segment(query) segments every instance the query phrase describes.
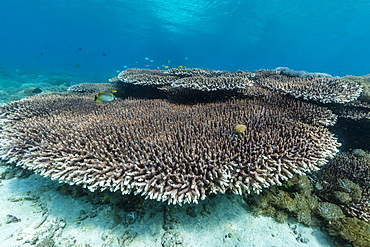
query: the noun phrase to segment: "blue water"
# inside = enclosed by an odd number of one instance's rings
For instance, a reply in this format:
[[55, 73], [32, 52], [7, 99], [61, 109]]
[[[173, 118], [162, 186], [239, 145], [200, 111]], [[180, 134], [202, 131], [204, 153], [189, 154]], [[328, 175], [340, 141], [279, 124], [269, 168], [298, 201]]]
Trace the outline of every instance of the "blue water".
[[5, 71], [23, 73], [48, 73], [60, 71], [72, 72], [77, 76], [86, 76], [96, 80], [104, 80], [116, 75], [115, 70], [121, 70], [127, 67], [151, 68], [162, 67], [162, 65], [196, 67], [227, 70], [241, 70], [272, 69], [279, 66], [286, 66], [293, 69], [327, 73], [340, 76], [348, 74], [361, 75], [370, 74], [370, 1], [366, 0], [238, 0], [220, 1], [188, 0], [184, 1], [134, 0], [4, 0], [0, 2], [0, 63]]

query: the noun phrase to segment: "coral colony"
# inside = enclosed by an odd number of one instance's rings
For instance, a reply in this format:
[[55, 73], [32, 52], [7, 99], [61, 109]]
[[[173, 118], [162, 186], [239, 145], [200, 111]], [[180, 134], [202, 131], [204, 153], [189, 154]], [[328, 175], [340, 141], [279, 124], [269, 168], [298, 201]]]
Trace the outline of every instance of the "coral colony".
[[[120, 191], [124, 194], [132, 193], [172, 204], [195, 203], [205, 198], [211, 193], [222, 193], [229, 191], [238, 194], [256, 192], [275, 184], [279, 185], [296, 174], [302, 175], [318, 169], [338, 152], [339, 143], [326, 127], [335, 124], [337, 117], [329, 108], [317, 105], [300, 99], [341, 104], [355, 101], [363, 90], [359, 84], [344, 79], [308, 76], [302, 77], [283, 74], [276, 70], [261, 70], [254, 73], [243, 71], [236, 72], [186, 68], [165, 70], [129, 69], [123, 71], [108, 84], [83, 84], [72, 86], [67, 93], [45, 94], [16, 101], [2, 107], [0, 112], [3, 123], [1, 157], [50, 178], [63, 182], [80, 185], [91, 190], [103, 190]], [[116, 101], [96, 103], [93, 96], [100, 92], [108, 92], [116, 90]], [[356, 106], [351, 105], [351, 110], [356, 110]]]

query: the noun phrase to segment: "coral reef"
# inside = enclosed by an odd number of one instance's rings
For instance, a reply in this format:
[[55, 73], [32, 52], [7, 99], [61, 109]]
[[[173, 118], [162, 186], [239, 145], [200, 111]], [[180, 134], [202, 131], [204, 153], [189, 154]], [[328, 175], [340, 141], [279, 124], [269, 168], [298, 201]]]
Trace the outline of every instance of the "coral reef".
[[255, 76], [254, 81], [262, 86], [272, 90], [287, 93], [297, 98], [301, 98], [305, 100], [309, 100], [318, 101], [324, 103], [343, 103], [350, 102], [358, 98], [363, 90], [362, 86], [355, 82], [338, 78], [306, 77], [294, 77], [279, 73], [278, 71], [272, 70], [260, 70], [254, 72]]
[[306, 102], [301, 101], [282, 95], [274, 93], [269, 90], [258, 87], [250, 87], [240, 92], [249, 99], [257, 99], [265, 104], [267, 104], [273, 109], [280, 112], [284, 112], [284, 117], [298, 119], [303, 122], [313, 125], [318, 125], [331, 126], [335, 124], [337, 120], [337, 116], [330, 110], [328, 108], [319, 106]]
[[174, 81], [171, 85], [171, 87], [178, 88], [185, 88], [203, 91], [231, 90], [244, 89], [248, 87], [253, 86], [253, 82], [247, 78], [239, 77], [207, 77], [196, 76], [192, 77], [187, 77]]
[[34, 74], [22, 73], [16, 70], [16, 73], [8, 73], [4, 74], [4, 78], [0, 76], [0, 83], [1, 87], [0, 94], [0, 104], [2, 104], [21, 99], [25, 97], [33, 96], [41, 93], [60, 92], [65, 92], [72, 82], [77, 83], [84, 81], [76, 77], [76, 75], [67, 74], [64, 72], [57, 74], [52, 73], [50, 74]]
[[363, 91], [358, 99], [354, 101], [344, 104], [344, 106], [338, 106], [332, 109], [338, 116], [344, 118], [355, 120], [370, 119], [370, 76], [346, 76], [341, 78], [347, 80], [357, 83], [363, 87]]
[[340, 204], [336, 204], [318, 199], [313, 193], [315, 190], [310, 181], [306, 176], [298, 176], [287, 181], [281, 186], [273, 186], [265, 190], [259, 195], [253, 194], [244, 196], [244, 200], [251, 206], [252, 213], [256, 215], [263, 214], [273, 217], [279, 222], [286, 222], [289, 216], [294, 217], [297, 221], [310, 226], [314, 225], [323, 224], [330, 235], [341, 237], [335, 241], [340, 245], [344, 245], [343, 239], [356, 246], [362, 247], [366, 247], [370, 245], [370, 223], [363, 220], [346, 215]]
[[362, 94], [359, 98], [359, 100], [364, 101], [368, 103], [370, 103], [370, 77], [369, 75], [363, 76], [356, 76], [349, 75], [342, 77], [343, 79], [353, 81], [362, 85], [364, 89]]
[[306, 176], [294, 177], [286, 182], [280, 187], [273, 186], [268, 189], [263, 191], [260, 196], [252, 194], [243, 198], [251, 205], [253, 213], [258, 214], [262, 213], [274, 217], [277, 221], [282, 222], [286, 221], [289, 215], [295, 217], [298, 221], [308, 225], [318, 224], [323, 219], [326, 228], [332, 236], [339, 236], [355, 246], [370, 246], [370, 211], [369, 196], [370, 182], [369, 178], [370, 170], [369, 162], [370, 155], [362, 150], [355, 149], [352, 154], [339, 154], [320, 170], [316, 173], [310, 175], [310, 181]]
[[137, 85], [154, 85], [158, 86], [163, 85], [167, 85], [173, 82], [177, 77], [175, 76], [167, 75], [164, 70], [158, 70], [142, 69], [130, 68], [132, 69], [127, 69], [123, 71], [115, 78], [110, 79], [111, 82], [115, 82], [118, 84], [127, 83]]
[[357, 121], [357, 120], [361, 120], [365, 119], [369, 120], [370, 118], [370, 107], [367, 106], [366, 109], [360, 109], [363, 107], [357, 108], [359, 107], [353, 108], [342, 108], [337, 111], [334, 110], [336, 114], [340, 117], [350, 119]]
[[[148, 98], [144, 95], [153, 95], [153, 98], [168, 98], [174, 102], [189, 103], [197, 103], [221, 100], [232, 98], [259, 97], [274, 98], [279, 101], [279, 96], [283, 95], [285, 103], [289, 95], [300, 99], [312, 101], [317, 101], [321, 103], [326, 103], [329, 108], [340, 117], [356, 120], [366, 119], [370, 119], [370, 105], [364, 101], [356, 100], [362, 93], [363, 86], [356, 82], [339, 78], [334, 78], [322, 73], [311, 73], [300, 71], [295, 71], [284, 68], [278, 68], [274, 70], [260, 70], [253, 73], [246, 71], [236, 71], [236, 72], [205, 69], [174, 69], [165, 70], [129, 69], [122, 71], [117, 77], [112, 79], [118, 86], [122, 86], [128, 93], [137, 97]], [[143, 86], [151, 86], [152, 93], [142, 93], [147, 89]], [[138, 86], [141, 87], [132, 91], [132, 86]], [[327, 125], [333, 125], [336, 121], [332, 121]], [[135, 91], [140, 93], [132, 93]]]
[[[291, 95], [296, 98], [324, 103], [335, 103], [342, 104], [355, 101], [362, 93], [363, 87], [356, 82], [339, 78], [335, 78], [323, 73], [311, 73], [300, 71], [294, 71], [283, 67], [272, 70], [260, 70], [253, 73], [246, 71], [236, 71], [236, 72], [194, 68], [161, 70], [139, 69], [127, 69], [123, 71], [116, 77], [109, 80], [121, 86], [129, 85], [152, 86], [165, 92], [171, 95], [179, 95], [183, 98], [185, 94], [189, 95], [194, 94], [193, 97], [199, 98], [197, 92], [215, 92], [226, 91], [232, 92], [231, 96], [235, 96], [242, 93], [248, 92], [248, 88], [254, 86], [253, 92], [262, 87], [275, 92], [275, 94], [281, 93]], [[219, 94], [214, 98], [222, 98], [223, 94]], [[342, 115], [346, 115], [344, 110]], [[190, 92], [185, 90], [191, 90]]]
[[[132, 194], [173, 204], [196, 203], [212, 194], [229, 192], [242, 195], [255, 214], [263, 213], [272, 216], [279, 222], [285, 222], [290, 215], [308, 226], [323, 224], [331, 235], [341, 237], [356, 246], [370, 246], [370, 206], [369, 153], [359, 149], [353, 150], [352, 155], [342, 154], [332, 158], [338, 151], [339, 142], [324, 126], [333, 126], [338, 120], [334, 113], [348, 121], [370, 118], [367, 87], [359, 78], [334, 78], [327, 74], [296, 71], [281, 67], [274, 70], [246, 71], [233, 72], [204, 69], [172, 69], [166, 70], [126, 69], [108, 83], [84, 83], [69, 87], [68, 92], [33, 96], [43, 90], [30, 85], [24, 88], [22, 94], [32, 96], [0, 107], [1, 148], [0, 157], [42, 175], [65, 183], [81, 185], [78, 191], [72, 194], [77, 197], [85, 195], [88, 188], [101, 198], [96, 203], [103, 201], [122, 206], [129, 214], [123, 216], [116, 213], [114, 225], [122, 221], [135, 221], [138, 215], [115, 195], [125, 194], [137, 201], [136, 206], [145, 200]], [[116, 91], [117, 101], [95, 104], [92, 94]], [[170, 229], [162, 236], [162, 245], [181, 244], [183, 239]], [[200, 212], [193, 206], [188, 206], [185, 213], [190, 217], [197, 218]], [[46, 245], [54, 245], [48, 236], [42, 236], [35, 242]], [[66, 184], [59, 188], [60, 194], [72, 193]], [[18, 223], [16, 215], [8, 214], [9, 223]], [[78, 218], [79, 223], [89, 216], [82, 211]], [[5, 171], [0, 177], [10, 178], [15, 175]], [[305, 176], [309, 172], [317, 170], [323, 166], [322, 171]], [[115, 193], [98, 193], [97, 190], [109, 190]], [[55, 85], [64, 78], [56, 78]], [[10, 97], [3, 91], [4, 98]], [[132, 96], [145, 99], [133, 99]]]
[[[93, 191], [99, 189], [119, 190], [124, 194], [133, 193], [143, 195], [147, 198], [174, 203], [196, 202], [211, 193], [230, 191], [239, 194], [243, 192], [260, 192], [262, 188], [281, 183], [296, 174], [302, 174], [317, 169], [337, 152], [338, 142], [327, 129], [301, 122], [288, 109], [278, 108], [265, 100], [255, 99], [192, 105], [171, 104], [163, 100], [118, 100], [104, 104], [95, 104], [90, 97], [71, 93], [36, 96], [11, 103], [1, 108], [1, 118], [5, 121], [1, 137], [3, 143], [2, 158], [8, 159], [48, 177], [72, 184], [79, 184]], [[232, 139], [233, 128], [237, 124], [245, 124], [246, 131], [239, 134], [238, 138]]]
[[329, 74], [325, 73], [311, 72], [303, 71], [299, 71], [293, 70], [287, 67], [278, 67], [274, 70], [281, 74], [294, 77], [317, 77], [326, 78], [330, 78], [333, 77]]
[[184, 77], [236, 77], [242, 77], [246, 78], [253, 77], [253, 74], [247, 71], [238, 71], [234, 72], [228, 71], [223, 71], [207, 69], [192, 68], [184, 69], [180, 69], [175, 68], [165, 71], [165, 74], [176, 76], [181, 78]]
[[110, 80], [112, 82], [116, 82], [117, 84], [128, 83], [136, 85], [153, 86], [160, 86], [169, 85], [173, 88], [184, 88], [202, 91], [233, 90], [247, 87], [254, 84], [247, 77], [252, 77], [252, 73], [246, 72], [239, 72], [219, 71], [204, 69], [174, 69], [166, 70], [132, 69], [128, 69], [121, 72], [117, 77]]
[[68, 90], [69, 92], [82, 93], [91, 94], [95, 94], [101, 92], [110, 92], [113, 90], [117, 90], [121, 89], [116, 85], [111, 83], [82, 83], [80, 84], [74, 85], [69, 87]]
[[356, 218], [349, 217], [345, 217], [329, 222], [328, 225], [329, 230], [333, 236], [338, 235], [351, 243], [356, 247], [368, 247], [370, 244], [370, 223], [362, 221]]
[[235, 72], [204, 69], [180, 69], [160, 70], [138, 69], [128, 69], [121, 72], [116, 78], [113, 78], [109, 81], [119, 83], [129, 83], [137, 85], [148, 85], [163, 86], [170, 85], [174, 88], [185, 88], [203, 91], [232, 90], [244, 89], [255, 84], [279, 92], [287, 93], [297, 98], [319, 101], [323, 103], [343, 103], [350, 102], [358, 98], [362, 91], [362, 86], [355, 82], [343, 79], [330, 77], [325, 74], [316, 73], [306, 74], [302, 77], [302, 72], [292, 73], [292, 70], [280, 69], [275, 70], [260, 70], [253, 73], [246, 71], [237, 71]]
[[370, 220], [370, 155], [362, 150], [355, 149], [353, 154], [339, 154], [333, 159], [318, 173], [316, 194], [321, 198], [327, 201], [337, 203], [346, 210], [347, 213], [369, 222]]
[[246, 202], [251, 205], [253, 214], [265, 214], [275, 218], [279, 222], [284, 222], [288, 219], [288, 215], [292, 215], [300, 222], [310, 226], [318, 223], [318, 221], [315, 217], [312, 211], [317, 209], [319, 204], [318, 200], [311, 195], [312, 187], [309, 179], [305, 176], [300, 176], [287, 180], [281, 187], [274, 186], [264, 191], [259, 195], [253, 194], [245, 196]]

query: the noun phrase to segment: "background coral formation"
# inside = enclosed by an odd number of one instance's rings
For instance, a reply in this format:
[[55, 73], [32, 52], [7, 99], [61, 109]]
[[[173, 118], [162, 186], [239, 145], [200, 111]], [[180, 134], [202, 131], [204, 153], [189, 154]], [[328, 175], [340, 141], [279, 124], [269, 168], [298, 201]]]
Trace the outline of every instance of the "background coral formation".
[[132, 69], [127, 69], [119, 73], [117, 77], [109, 79], [131, 95], [146, 98], [152, 95], [152, 97], [168, 98], [177, 102], [192, 103], [207, 102], [217, 100], [222, 100], [228, 98], [236, 98], [249, 95], [255, 95], [257, 91], [264, 94], [285, 95], [290, 95], [295, 98], [303, 100], [324, 103], [340, 117], [357, 120], [366, 119], [370, 119], [370, 104], [365, 100], [368, 91], [366, 82], [357, 83], [359, 79], [341, 78], [333, 77], [327, 74], [321, 73], [311, 73], [304, 71], [295, 71], [284, 67], [280, 67], [273, 70], [260, 70], [253, 73], [246, 71], [224, 71], [205, 69], [191, 68], [181, 68], [183, 69], [173, 68], [168, 70]]
[[256, 76], [255, 80], [262, 86], [274, 90], [290, 94], [297, 98], [302, 98], [306, 100], [312, 100], [324, 103], [344, 103], [353, 101], [359, 97], [363, 90], [362, 86], [355, 82], [338, 78], [312, 77], [313, 76], [306, 77], [288, 76], [278, 71], [264, 70], [255, 71]]
[[77, 84], [69, 87], [68, 90], [69, 92], [82, 93], [91, 94], [95, 94], [101, 92], [110, 92], [114, 90], [118, 91], [117, 90], [120, 88], [116, 85], [111, 83], [80, 83], [82, 84]]
[[302, 98], [306, 100], [313, 100], [325, 103], [343, 103], [350, 102], [358, 98], [364, 88], [356, 82], [347, 80], [325, 76], [318, 74], [312, 73], [307, 76], [302, 77], [300, 73], [287, 75], [287, 73], [281, 70], [260, 70], [253, 73], [246, 71], [237, 71], [235, 72], [204, 69], [171, 69], [167, 71], [163, 70], [135, 69], [128, 69], [121, 72], [117, 77], [110, 80], [119, 83], [129, 83], [137, 85], [154, 85], [159, 86], [170, 85], [174, 88], [185, 88], [203, 91], [232, 90], [244, 89], [255, 84], [274, 91], [287, 93], [297, 98]]

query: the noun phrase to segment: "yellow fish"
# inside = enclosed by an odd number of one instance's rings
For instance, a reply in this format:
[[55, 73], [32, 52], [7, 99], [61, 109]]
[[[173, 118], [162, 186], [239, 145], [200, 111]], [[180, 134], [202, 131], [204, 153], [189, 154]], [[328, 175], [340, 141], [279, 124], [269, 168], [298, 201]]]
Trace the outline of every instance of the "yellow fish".
[[234, 128], [234, 133], [239, 134], [240, 134], [246, 131], [246, 127], [247, 129], [246, 125], [241, 124], [237, 124]]
[[[96, 95], [94, 95], [94, 101], [98, 103], [107, 102], [109, 102], [114, 100], [117, 98], [111, 93], [105, 92], [101, 92]], [[113, 93], [117, 92], [116, 90], [112, 90]]]
[[235, 137], [240, 134], [246, 131], [247, 127], [246, 125], [241, 124], [237, 124], [234, 128], [234, 130], [231, 137], [231, 140], [234, 140]]

